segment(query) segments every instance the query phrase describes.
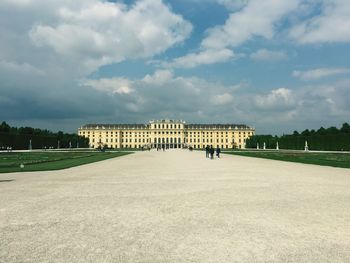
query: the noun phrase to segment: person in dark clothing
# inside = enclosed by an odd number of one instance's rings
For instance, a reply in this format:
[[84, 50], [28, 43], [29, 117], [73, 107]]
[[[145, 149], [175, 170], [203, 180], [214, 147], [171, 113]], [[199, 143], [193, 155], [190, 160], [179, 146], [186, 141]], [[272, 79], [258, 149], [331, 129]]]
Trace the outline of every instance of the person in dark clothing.
[[210, 149], [210, 158], [213, 159], [214, 159], [214, 151], [215, 153], [213, 146], [211, 146]]
[[217, 147], [216, 152], [217, 157], [220, 158], [220, 154], [221, 150], [219, 147]]
[[209, 146], [207, 145], [205, 149], [206, 153], [206, 158], [209, 158]]
[[165, 145], [162, 145], [162, 148], [164, 152], [165, 150]]

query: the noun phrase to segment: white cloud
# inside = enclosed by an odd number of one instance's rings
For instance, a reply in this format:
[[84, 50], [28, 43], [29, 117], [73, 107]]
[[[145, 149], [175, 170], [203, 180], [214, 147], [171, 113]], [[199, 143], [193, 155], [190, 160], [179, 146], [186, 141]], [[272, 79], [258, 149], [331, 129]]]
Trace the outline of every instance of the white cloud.
[[320, 15], [312, 17], [306, 20], [301, 22], [295, 26], [290, 30], [290, 36], [298, 42], [303, 44], [322, 43], [347, 42], [350, 42], [350, 0], [330, 0], [328, 1], [322, 1], [323, 6], [322, 11]]
[[265, 49], [260, 49], [254, 53], [253, 52], [250, 56], [251, 59], [259, 61], [277, 61], [284, 60], [288, 58], [287, 54], [281, 51], [272, 51]]
[[212, 83], [200, 78], [192, 77], [176, 77], [170, 70], [158, 70], [152, 74], [148, 74], [142, 78], [132, 80], [124, 78], [118, 78], [86, 80], [82, 81], [82, 85], [93, 88], [114, 96], [118, 103], [118, 109], [126, 114], [134, 112], [142, 112], [145, 114], [151, 113], [159, 117], [167, 117], [166, 114], [175, 114], [179, 113], [186, 114], [196, 114], [197, 116], [198, 111], [202, 111], [205, 118], [210, 111], [216, 112], [213, 106], [226, 105], [233, 102], [233, 92], [229, 87], [216, 83]]
[[306, 71], [293, 71], [293, 76], [300, 79], [304, 81], [308, 81], [317, 80], [322, 78], [329, 77], [337, 75], [350, 73], [350, 69], [348, 68], [317, 68], [319, 69], [315, 69]]
[[281, 20], [284, 16], [298, 7], [299, 0], [291, 1], [269, 0], [251, 0], [243, 9], [238, 12], [232, 13], [227, 20], [224, 25], [215, 27], [208, 31], [208, 35], [202, 42], [202, 48], [221, 49], [227, 47], [236, 47], [256, 36], [258, 36], [270, 39], [275, 35], [276, 23]]
[[195, 67], [199, 65], [204, 65], [216, 63], [225, 62], [231, 59], [235, 56], [232, 50], [227, 49], [217, 50], [213, 49], [215, 50], [208, 49], [210, 50], [205, 50], [201, 51], [198, 53], [193, 53], [174, 59], [172, 63], [165, 64], [165, 66], [170, 67], [187, 68], [191, 68]]
[[129, 94], [133, 92], [134, 91], [133, 89], [129, 87], [131, 82], [127, 79], [123, 78], [102, 78], [97, 80], [89, 79], [81, 81], [81, 85], [85, 86], [89, 86], [92, 87], [97, 90], [106, 92], [111, 93], [125, 94]]
[[240, 9], [246, 5], [249, 1], [250, 0], [217, 0], [218, 3], [225, 6], [225, 7], [229, 10], [235, 11], [234, 10]]
[[165, 84], [173, 78], [173, 74], [172, 71], [168, 70], [158, 70], [152, 75], [147, 74], [143, 79], [144, 82], [148, 84], [159, 85], [163, 85]]
[[271, 92], [265, 95], [259, 95], [255, 97], [255, 105], [258, 109], [267, 110], [282, 110], [280, 111], [288, 110], [292, 107], [295, 106], [295, 102], [293, 94], [291, 90], [286, 88], [278, 88], [280, 89], [271, 90]]
[[[233, 10], [229, 17], [226, 21], [224, 25], [214, 27], [207, 30], [207, 36], [202, 40], [201, 45], [200, 52], [196, 53], [190, 53], [185, 56], [174, 59], [172, 63], [166, 65], [170, 66], [188, 68], [192, 68], [200, 65], [211, 64], [228, 61], [234, 57], [234, 52], [230, 48], [239, 46], [255, 37], [262, 37], [270, 39], [275, 35], [276, 31], [277, 23], [282, 19], [290, 12], [297, 9], [300, 0], [289, 1], [271, 0], [229, 1], [231, 0], [219, 0], [219, 3], [223, 4]], [[273, 60], [284, 59], [283, 53], [267, 53], [267, 50], [259, 52], [265, 54], [256, 54], [254, 57]]]
[[231, 103], [233, 101], [233, 97], [232, 95], [228, 93], [224, 93], [224, 94], [215, 95], [213, 98], [213, 104], [216, 105], [225, 105]]
[[30, 36], [33, 42], [39, 47], [47, 46], [53, 49], [59, 54], [64, 56], [71, 61], [80, 61], [80, 64], [85, 68], [87, 72], [91, 72], [103, 65], [119, 62], [126, 59], [152, 57], [185, 40], [189, 35], [193, 26], [179, 15], [172, 13], [168, 6], [164, 4], [161, 0], [147, 0], [139, 1], [129, 8], [125, 5], [117, 3], [105, 2], [95, 0], [91, 0], [84, 4], [79, 5], [69, 4], [63, 4], [57, 8], [59, 10], [57, 19], [53, 22], [42, 23], [34, 26], [30, 32]]

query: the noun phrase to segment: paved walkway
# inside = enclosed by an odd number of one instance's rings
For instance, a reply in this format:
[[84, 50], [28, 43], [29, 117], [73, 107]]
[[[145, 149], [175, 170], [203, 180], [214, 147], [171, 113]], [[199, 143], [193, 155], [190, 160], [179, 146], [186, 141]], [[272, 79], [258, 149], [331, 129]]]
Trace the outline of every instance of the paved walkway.
[[350, 262], [350, 170], [226, 155], [220, 160], [205, 159], [204, 153], [181, 150], [144, 152], [60, 171], [13, 174], [0, 174], [0, 262], [186, 262]]

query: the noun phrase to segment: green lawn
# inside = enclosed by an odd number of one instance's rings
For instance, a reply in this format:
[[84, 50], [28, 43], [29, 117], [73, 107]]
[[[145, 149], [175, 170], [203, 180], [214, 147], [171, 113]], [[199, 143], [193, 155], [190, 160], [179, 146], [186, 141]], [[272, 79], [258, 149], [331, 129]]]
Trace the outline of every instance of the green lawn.
[[252, 152], [237, 151], [233, 152], [224, 152], [230, 154], [251, 157], [263, 158], [277, 160], [302, 163], [319, 165], [346, 168], [350, 168], [350, 153], [326, 153], [298, 152], [278, 152], [258, 151]]
[[[16, 152], [8, 153], [0, 153], [0, 173], [14, 172], [27, 171], [37, 171], [56, 170], [63, 169], [108, 159], [130, 154], [132, 152], [102, 152], [93, 151], [89, 152], [36, 152], [14, 153]], [[25, 168], [20, 168], [21, 164], [23, 164]]]

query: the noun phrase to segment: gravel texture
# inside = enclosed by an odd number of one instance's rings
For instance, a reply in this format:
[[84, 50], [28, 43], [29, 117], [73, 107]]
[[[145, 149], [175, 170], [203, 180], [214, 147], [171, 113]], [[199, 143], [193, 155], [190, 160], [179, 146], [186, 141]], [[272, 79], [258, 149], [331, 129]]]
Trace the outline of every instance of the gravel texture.
[[205, 158], [205, 153], [182, 150], [171, 150], [164, 152], [143, 152], [59, 171], [0, 174], [0, 262], [213, 262], [350, 262], [350, 169], [344, 169], [227, 155], [223, 155], [221, 159], [210, 160]]

